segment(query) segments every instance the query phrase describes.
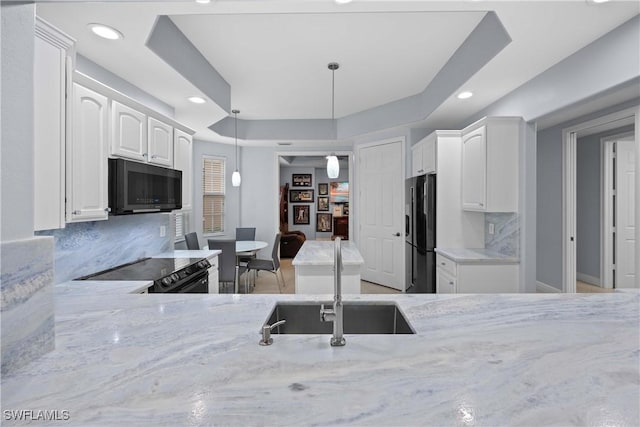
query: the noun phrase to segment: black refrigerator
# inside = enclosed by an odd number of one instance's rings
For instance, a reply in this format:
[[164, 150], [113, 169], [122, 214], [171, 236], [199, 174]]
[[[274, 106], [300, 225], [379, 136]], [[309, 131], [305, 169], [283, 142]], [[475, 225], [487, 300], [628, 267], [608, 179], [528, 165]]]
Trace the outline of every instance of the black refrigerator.
[[406, 293], [436, 293], [435, 253], [434, 251], [436, 238], [435, 233], [436, 219], [435, 214], [436, 204], [435, 200], [436, 184], [436, 174], [428, 174], [407, 179], [405, 184], [406, 198], [405, 215], [406, 281]]

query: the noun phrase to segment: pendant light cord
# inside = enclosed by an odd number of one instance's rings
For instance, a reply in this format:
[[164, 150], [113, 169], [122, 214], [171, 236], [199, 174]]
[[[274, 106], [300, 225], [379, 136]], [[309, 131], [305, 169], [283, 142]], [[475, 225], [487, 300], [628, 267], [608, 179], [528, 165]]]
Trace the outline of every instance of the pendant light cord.
[[335, 69], [332, 68], [332, 120], [334, 120], [334, 116], [335, 98]]

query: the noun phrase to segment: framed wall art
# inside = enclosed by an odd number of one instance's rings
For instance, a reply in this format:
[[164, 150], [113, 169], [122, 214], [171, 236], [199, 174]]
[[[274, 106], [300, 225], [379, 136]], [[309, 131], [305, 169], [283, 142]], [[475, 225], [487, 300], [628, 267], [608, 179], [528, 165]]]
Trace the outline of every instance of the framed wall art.
[[329, 213], [317, 213], [316, 224], [316, 232], [332, 232], [332, 215]]
[[322, 196], [323, 195], [328, 195], [329, 193], [329, 184], [327, 183], [319, 183], [318, 186], [318, 194]]
[[317, 210], [320, 211], [329, 211], [329, 197], [321, 197], [319, 196], [317, 200]]
[[310, 212], [310, 205], [302, 205], [300, 206], [294, 206], [293, 213], [294, 214], [293, 221], [294, 224], [310, 224], [309, 214]]
[[312, 203], [314, 200], [314, 190], [311, 189], [307, 190], [290, 190], [289, 196], [289, 203]]
[[312, 175], [310, 174], [292, 174], [292, 187], [311, 187], [312, 185]]

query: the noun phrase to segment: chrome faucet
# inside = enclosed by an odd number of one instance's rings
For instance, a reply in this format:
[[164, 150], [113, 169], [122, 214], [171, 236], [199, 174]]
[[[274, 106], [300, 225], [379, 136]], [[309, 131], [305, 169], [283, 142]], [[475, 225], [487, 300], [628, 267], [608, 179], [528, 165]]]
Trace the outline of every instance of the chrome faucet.
[[271, 338], [271, 330], [285, 323], [287, 321], [284, 319], [269, 325], [267, 324], [263, 325], [262, 330], [262, 338], [259, 342], [259, 345], [263, 346], [267, 346], [272, 344], [273, 342], [273, 338]]
[[343, 268], [341, 250], [341, 238], [336, 236], [334, 246], [334, 294], [333, 309], [325, 309], [324, 304], [321, 305], [320, 316], [320, 321], [325, 322], [329, 321], [333, 322], [333, 335], [330, 341], [331, 346], [343, 346], [347, 343], [343, 335], [343, 311], [341, 281], [341, 275]]

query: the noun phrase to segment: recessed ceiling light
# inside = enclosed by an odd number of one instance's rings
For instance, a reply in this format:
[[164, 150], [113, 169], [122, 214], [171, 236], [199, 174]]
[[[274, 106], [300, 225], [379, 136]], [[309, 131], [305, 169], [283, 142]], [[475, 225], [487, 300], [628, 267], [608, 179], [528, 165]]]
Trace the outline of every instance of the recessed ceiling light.
[[593, 3], [604, 3], [610, 1], [608, 0], [592, 0]]
[[469, 91], [466, 91], [459, 93], [457, 96], [458, 99], [467, 99], [473, 96], [473, 93]]
[[197, 4], [198, 3], [202, 4], [206, 4], [210, 3], [210, 0], [195, 0]]
[[120, 32], [113, 28], [102, 24], [91, 23], [87, 25], [93, 33], [103, 38], [111, 40], [115, 40], [125, 38]]
[[202, 104], [206, 102], [202, 97], [197, 96], [193, 96], [188, 98], [189, 101], [196, 104]]
[[334, 3], [341, 4], [346, 4], [351, 2], [353, 0], [333, 0], [336, 2]]

